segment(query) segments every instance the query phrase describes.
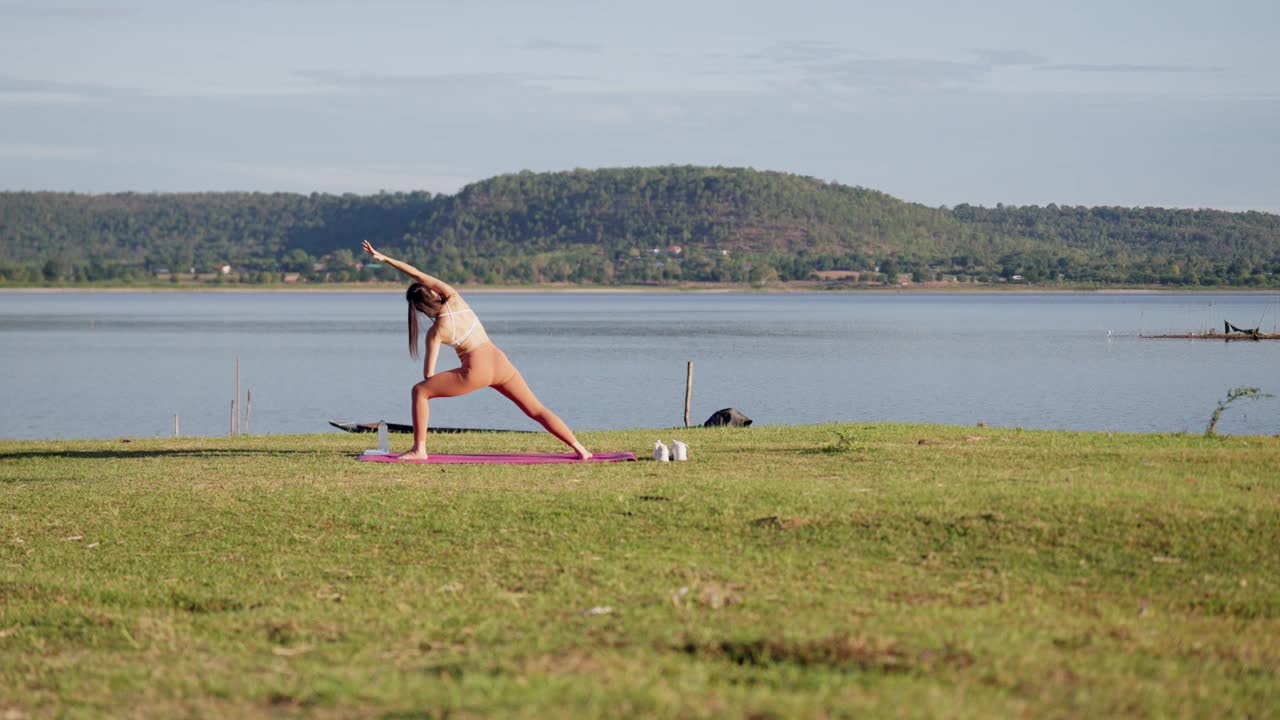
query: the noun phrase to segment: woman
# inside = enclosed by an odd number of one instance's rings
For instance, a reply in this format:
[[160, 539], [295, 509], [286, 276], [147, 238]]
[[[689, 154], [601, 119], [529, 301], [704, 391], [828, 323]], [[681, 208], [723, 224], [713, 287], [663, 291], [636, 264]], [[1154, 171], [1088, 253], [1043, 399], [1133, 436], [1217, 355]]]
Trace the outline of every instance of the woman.
[[[522, 411], [571, 448], [584, 460], [593, 457], [558, 416], [541, 404], [506, 355], [492, 343], [478, 317], [454, 287], [409, 265], [378, 252], [367, 240], [362, 247], [375, 261], [389, 265], [413, 280], [406, 293], [410, 355], [416, 359], [418, 355], [418, 312], [432, 319], [432, 326], [426, 335], [426, 355], [423, 380], [412, 389], [413, 448], [399, 457], [406, 460], [427, 459], [426, 438], [429, 416], [429, 399], [458, 396], [486, 387], [492, 387], [514, 402]], [[461, 363], [461, 367], [442, 373], [434, 372], [441, 343], [454, 347]]]

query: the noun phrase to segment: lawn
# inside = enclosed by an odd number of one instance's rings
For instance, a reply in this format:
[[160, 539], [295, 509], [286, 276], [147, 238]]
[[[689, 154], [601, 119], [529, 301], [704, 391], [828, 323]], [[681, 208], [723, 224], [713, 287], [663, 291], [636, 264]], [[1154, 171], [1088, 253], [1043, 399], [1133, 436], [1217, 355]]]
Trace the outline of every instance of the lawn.
[[[519, 466], [393, 465], [353, 462], [374, 438], [343, 434], [76, 442], [0, 442], [0, 718], [118, 716], [527, 717], [1073, 717], [1090, 716], [1275, 717], [1280, 697], [1280, 438], [1044, 432], [982, 427], [843, 425], [580, 433], [591, 449], [649, 452], [655, 439], [688, 441], [691, 461]], [[549, 435], [474, 434], [432, 437], [432, 448], [450, 452], [561, 451]]]

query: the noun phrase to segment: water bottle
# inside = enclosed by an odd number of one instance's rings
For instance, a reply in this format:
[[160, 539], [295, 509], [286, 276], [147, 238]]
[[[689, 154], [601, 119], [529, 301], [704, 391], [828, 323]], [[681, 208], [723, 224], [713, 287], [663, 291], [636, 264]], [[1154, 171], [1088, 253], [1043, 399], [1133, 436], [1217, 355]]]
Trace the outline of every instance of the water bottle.
[[389, 434], [388, 427], [385, 421], [379, 421], [377, 432], [378, 434], [378, 450], [384, 454], [389, 454]]
[[675, 461], [686, 461], [688, 458], [688, 444], [678, 440], [673, 440], [672, 447], [672, 459]]
[[653, 456], [653, 460], [661, 462], [668, 462], [671, 458], [668, 448], [660, 440], [656, 441]]

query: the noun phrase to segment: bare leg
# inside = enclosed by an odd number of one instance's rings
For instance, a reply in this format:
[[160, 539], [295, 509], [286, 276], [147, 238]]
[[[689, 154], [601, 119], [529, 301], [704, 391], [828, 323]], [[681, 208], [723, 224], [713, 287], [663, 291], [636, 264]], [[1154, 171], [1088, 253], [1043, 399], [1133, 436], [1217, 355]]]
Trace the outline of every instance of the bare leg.
[[484, 386], [476, 384], [464, 369], [459, 368], [435, 375], [413, 386], [412, 393], [413, 445], [411, 450], [399, 456], [403, 459], [427, 459], [426, 440], [429, 418], [429, 400], [434, 397], [451, 397], [471, 392]]
[[593, 456], [576, 438], [570, 429], [558, 416], [539, 402], [517, 370], [509, 379], [502, 383], [493, 385], [495, 389], [516, 404], [526, 415], [539, 423], [549, 432], [570, 447], [585, 461]]
[[412, 403], [413, 443], [412, 449], [408, 452], [401, 454], [401, 459], [427, 459], [426, 439], [429, 417], [429, 391], [427, 387], [427, 380], [415, 385], [411, 391]]

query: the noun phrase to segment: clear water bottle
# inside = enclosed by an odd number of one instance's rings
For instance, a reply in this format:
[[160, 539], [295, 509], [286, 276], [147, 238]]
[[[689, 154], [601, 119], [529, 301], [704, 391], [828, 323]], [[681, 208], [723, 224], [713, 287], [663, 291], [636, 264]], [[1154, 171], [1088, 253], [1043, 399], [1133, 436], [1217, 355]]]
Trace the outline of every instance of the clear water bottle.
[[389, 454], [389, 433], [387, 423], [384, 421], [379, 421], [377, 432], [378, 434], [378, 450], [384, 454]]

